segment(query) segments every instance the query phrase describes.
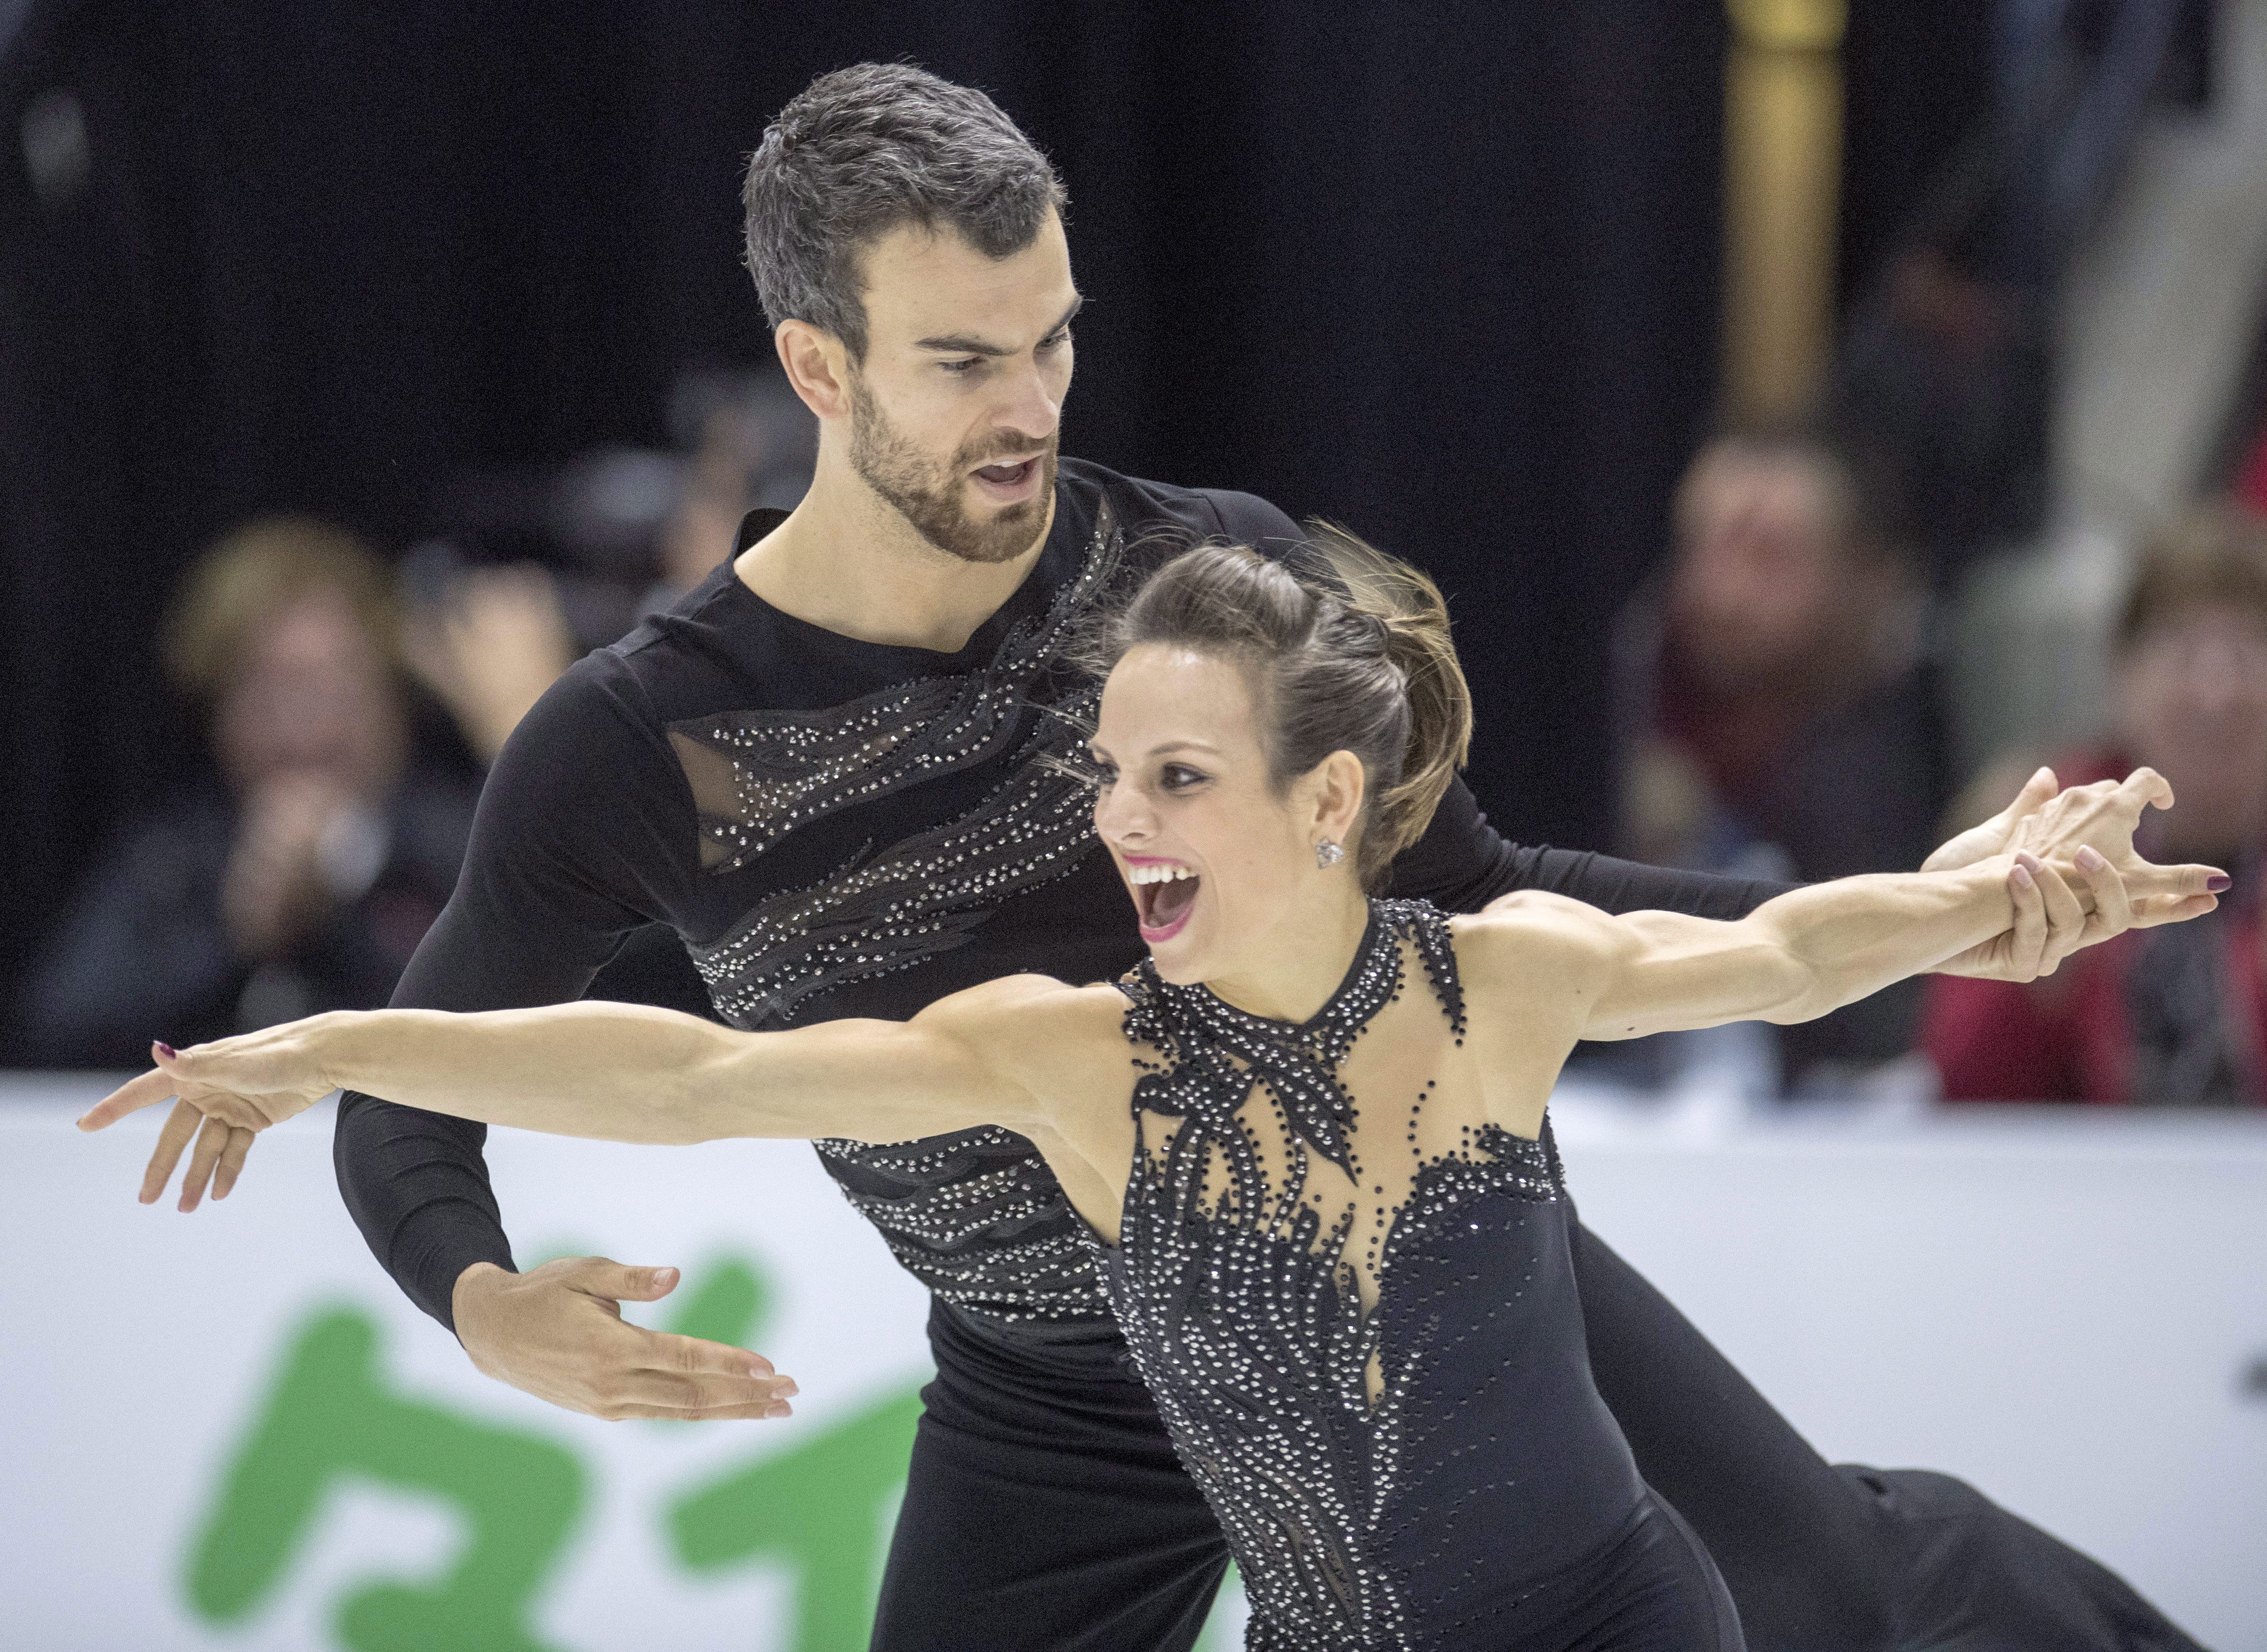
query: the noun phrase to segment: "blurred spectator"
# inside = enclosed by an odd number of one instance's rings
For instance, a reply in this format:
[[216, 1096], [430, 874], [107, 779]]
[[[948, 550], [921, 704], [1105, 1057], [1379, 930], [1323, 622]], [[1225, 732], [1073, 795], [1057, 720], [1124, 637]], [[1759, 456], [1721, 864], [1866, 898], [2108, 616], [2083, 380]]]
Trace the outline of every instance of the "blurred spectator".
[[2065, 785], [2120, 776], [2139, 764], [2156, 767], [2174, 786], [2176, 807], [2148, 815], [2136, 844], [2153, 859], [2225, 865], [2236, 882], [2216, 912], [2191, 923], [2131, 933], [2072, 959], [2053, 976], [2028, 986], [1948, 979], [1930, 981], [1923, 1040], [1952, 1100], [2076, 1100], [2166, 1106], [2234, 1106], [2267, 1103], [2267, 976], [2259, 874], [2267, 830], [2267, 523], [2231, 503], [2200, 508], [2147, 547], [2114, 636], [2115, 732], [2104, 746], [2068, 755], [2054, 767]]
[[580, 652], [551, 574], [532, 563], [499, 567], [462, 567], [452, 562], [437, 590], [410, 604], [402, 635], [404, 660], [417, 678], [446, 708], [482, 765], [491, 763], [520, 719]]
[[[1729, 433], [1710, 442], [1691, 463], [1675, 499], [1675, 552], [1662, 588], [1640, 595], [1617, 628], [1617, 688], [1625, 727], [1624, 847], [1653, 862], [1807, 881], [1917, 866], [1931, 850], [1949, 792], [1948, 745], [1935, 668], [1928, 652], [1926, 582], [1909, 554], [1886, 485], [1830, 432], [1800, 428]], [[1818, 1022], [1779, 1032], [1782, 1071], [1792, 1091], [1831, 1088], [1852, 1070], [1896, 1057], [1911, 1049], [1919, 994], [1896, 988]]]
[[681, 494], [657, 536], [658, 581], [646, 597], [649, 609], [664, 607], [705, 579], [729, 555], [744, 515], [757, 506], [791, 510], [808, 489], [816, 452], [816, 421], [777, 372], [692, 371], [682, 375], [672, 396], [670, 423], [680, 446], [689, 451]]
[[187, 1044], [329, 1008], [379, 1005], [452, 888], [477, 790], [472, 779], [414, 763], [391, 586], [380, 565], [348, 535], [317, 520], [274, 517], [235, 531], [190, 570], [171, 615], [163, 648], [170, 675], [204, 716], [218, 778], [201, 780], [188, 763], [164, 813], [129, 830], [102, 860], [31, 978], [21, 1021], [30, 1059], [51, 1065], [139, 1064], [153, 1036]]

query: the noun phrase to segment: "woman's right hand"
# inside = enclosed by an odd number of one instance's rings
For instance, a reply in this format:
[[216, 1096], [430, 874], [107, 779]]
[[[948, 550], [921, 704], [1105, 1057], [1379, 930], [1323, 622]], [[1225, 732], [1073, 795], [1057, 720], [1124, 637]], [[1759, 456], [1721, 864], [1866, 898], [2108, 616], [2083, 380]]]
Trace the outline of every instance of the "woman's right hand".
[[197, 1144], [183, 1181], [179, 1208], [185, 1211], [195, 1210], [209, 1183], [216, 1200], [231, 1190], [255, 1134], [304, 1111], [336, 1087], [323, 1072], [318, 1054], [322, 1016], [175, 1052], [161, 1042], [151, 1046], [155, 1067], [112, 1093], [77, 1122], [83, 1131], [97, 1131], [143, 1108], [172, 1099], [176, 1103], [148, 1164], [139, 1197], [144, 1204], [158, 1200], [193, 1137]]

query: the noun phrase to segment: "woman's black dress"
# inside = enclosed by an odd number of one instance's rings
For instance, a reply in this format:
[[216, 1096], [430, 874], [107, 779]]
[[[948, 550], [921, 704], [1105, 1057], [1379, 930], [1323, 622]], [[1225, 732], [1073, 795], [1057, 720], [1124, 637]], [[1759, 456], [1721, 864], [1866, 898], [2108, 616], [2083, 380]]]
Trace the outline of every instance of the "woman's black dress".
[[1238, 1012], [1205, 988], [1165, 984], [1146, 961], [1128, 981], [1127, 1035], [1146, 1051], [1134, 1100], [1137, 1142], [1118, 1245], [1102, 1246], [1104, 1276], [1122, 1330], [1185, 1464], [1219, 1516], [1251, 1600], [1252, 1648], [1582, 1648], [1584, 1652], [1735, 1652], [1737, 1619], [1712, 1561], [1681, 1518], [1643, 1485], [1620, 1431], [1592, 1385], [1569, 1248], [1570, 1216], [1556, 1150], [1486, 1121], [1446, 917], [1422, 902], [1377, 902], [1347, 978], [1312, 1020], [1295, 1026]]

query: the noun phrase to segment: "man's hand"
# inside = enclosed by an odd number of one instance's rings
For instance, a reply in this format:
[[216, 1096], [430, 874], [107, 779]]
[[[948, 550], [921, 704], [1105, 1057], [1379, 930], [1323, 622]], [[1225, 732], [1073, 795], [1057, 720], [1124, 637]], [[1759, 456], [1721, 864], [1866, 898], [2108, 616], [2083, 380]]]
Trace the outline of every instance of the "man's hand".
[[[2017, 920], [2011, 930], [1940, 965], [1938, 973], [2021, 982], [2054, 973], [2063, 958], [2131, 927], [2147, 927], [2193, 918], [2212, 910], [2230, 880], [2216, 867], [2190, 865], [2159, 866], [2141, 858], [2131, 840], [2146, 807], [2171, 808], [2172, 788], [2155, 771], [2144, 768], [2120, 782], [2103, 781], [2061, 790], [2051, 769], [2036, 771], [2005, 810], [1941, 845], [1923, 864], [1922, 871], [1952, 870], [2005, 852], [2021, 854], [2036, 892], [2010, 874]], [[2060, 868], [2075, 867], [2080, 887], [2074, 891]]]
[[689, 1421], [786, 1417], [797, 1386], [759, 1355], [726, 1344], [643, 1329], [621, 1318], [620, 1302], [657, 1300], [676, 1288], [678, 1269], [626, 1267], [604, 1258], [559, 1259], [522, 1276], [482, 1261], [468, 1268], [458, 1277], [451, 1297], [457, 1334], [478, 1370], [551, 1403], [609, 1420], [657, 1418]]

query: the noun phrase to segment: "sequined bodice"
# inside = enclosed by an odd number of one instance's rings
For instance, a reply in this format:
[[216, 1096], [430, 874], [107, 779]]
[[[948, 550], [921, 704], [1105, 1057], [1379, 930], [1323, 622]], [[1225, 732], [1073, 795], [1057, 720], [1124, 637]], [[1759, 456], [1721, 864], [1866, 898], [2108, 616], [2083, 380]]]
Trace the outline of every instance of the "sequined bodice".
[[1446, 918], [1422, 902], [1376, 902], [1347, 978], [1316, 1018], [1298, 1026], [1243, 1013], [1203, 988], [1164, 984], [1146, 962], [1128, 983], [1127, 1036], [1146, 1052], [1134, 1098], [1136, 1145], [1117, 1245], [1102, 1246], [1103, 1277], [1127, 1341], [1181, 1456], [1219, 1516], [1252, 1602], [1254, 1648], [1403, 1648], [1513, 1622], [1528, 1593], [1624, 1528], [1641, 1491], [1625, 1445], [1591, 1385], [1573, 1276], [1561, 1171], [1553, 1149], [1486, 1122], [1464, 1045], [1464, 1008]]

